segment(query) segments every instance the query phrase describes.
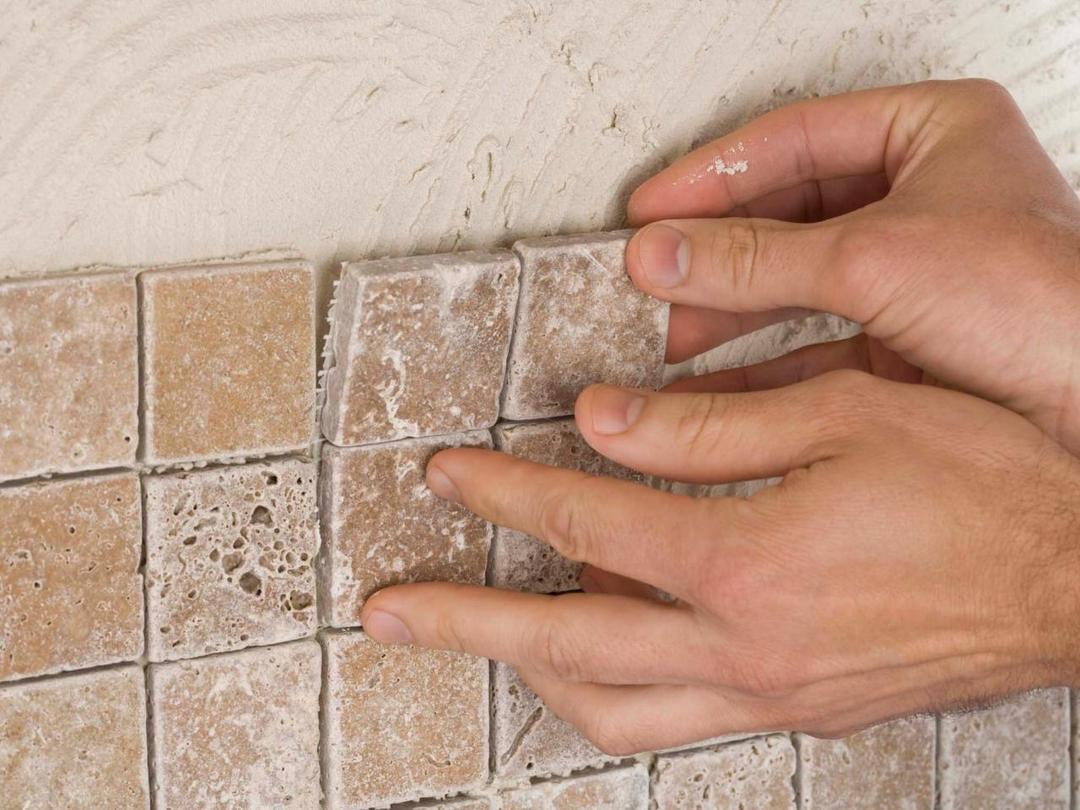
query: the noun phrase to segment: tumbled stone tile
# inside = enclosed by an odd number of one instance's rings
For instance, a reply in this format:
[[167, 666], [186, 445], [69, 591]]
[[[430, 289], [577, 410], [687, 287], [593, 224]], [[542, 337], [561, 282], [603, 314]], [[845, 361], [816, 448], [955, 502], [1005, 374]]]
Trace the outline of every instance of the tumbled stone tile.
[[407, 809], [412, 810], [494, 810], [491, 800], [486, 797], [464, 797], [462, 798], [431, 802], [430, 800], [423, 800], [405, 805], [397, 805], [403, 810]]
[[515, 421], [571, 414], [578, 394], [588, 385], [600, 382], [633, 387], [656, 387], [662, 382], [669, 306], [635, 289], [625, 270], [624, 253], [629, 231], [518, 241], [514, 247], [522, 262], [521, 293], [511, 350], [501, 416]]
[[332, 312], [327, 374], [325, 378], [326, 402], [322, 414], [323, 435], [337, 445], [355, 445], [490, 427], [497, 419], [518, 288], [519, 265], [510, 252], [490, 253], [467, 252], [353, 263], [345, 265]]
[[488, 664], [485, 660], [459, 654], [408, 647], [381, 646], [359, 633], [330, 632], [323, 639], [326, 658], [326, 678], [324, 690], [324, 770], [328, 808], [369, 808], [426, 797], [437, 798], [475, 788], [486, 780], [488, 767]]
[[935, 722], [932, 718], [917, 717], [895, 721], [869, 729], [842, 740], [823, 740], [800, 735], [799, 755], [802, 761], [802, 809], [813, 810], [841, 807], [883, 808], [887, 807], [932, 808], [934, 803]]
[[499, 797], [499, 810], [646, 810], [649, 806], [649, 777], [645, 767], [639, 764], [630, 767], [614, 769], [598, 773], [538, 783], [516, 790], [504, 792]]
[[288, 459], [271, 462], [169, 475], [148, 476], [143, 479], [146, 504], [148, 655], [155, 662], [296, 639], [314, 632], [317, 624], [314, 561], [319, 545], [316, 494], [316, 464]]
[[497, 662], [494, 666], [493, 701], [493, 742], [495, 750], [495, 771], [498, 776], [511, 779], [552, 775], [566, 775], [572, 771], [599, 766], [615, 761], [595, 747], [572, 726], [547, 709], [537, 695], [525, 684], [511, 667]]
[[0, 680], [4, 680], [136, 659], [143, 650], [142, 578], [139, 573], [142, 539], [138, 479], [133, 473], [62, 480], [0, 489]]
[[1070, 804], [1069, 787], [1069, 698], [1067, 689], [1050, 689], [1024, 695], [990, 709], [941, 717], [940, 791], [942, 808], [999, 807], [1018, 808], [1068, 808]]
[[138, 437], [138, 348], [135, 281], [129, 273], [107, 273], [0, 283], [0, 481], [43, 474], [128, 465], [134, 462]]
[[323, 546], [319, 561], [320, 605], [326, 622], [337, 627], [357, 625], [363, 600], [382, 587], [416, 581], [443, 580], [483, 585], [492, 530], [490, 525], [467, 510], [433, 496], [425, 484], [426, 464], [437, 451], [454, 446], [491, 447], [490, 435], [486, 430], [468, 433], [353, 448], [324, 447], [320, 500]]
[[151, 465], [284, 452], [309, 446], [314, 432], [315, 345], [313, 269], [307, 264], [293, 262], [263, 264], [206, 266], [149, 271], [138, 277], [142, 308], [145, 417], [143, 459]]
[[320, 647], [313, 639], [187, 661], [150, 666], [151, 718], [153, 741], [155, 807], [161, 809], [203, 807], [228, 808], [278, 807], [318, 808], [320, 799], [319, 736]]
[[796, 770], [796, 753], [789, 739], [782, 735], [770, 735], [727, 745], [719, 748], [658, 757], [655, 765], [653, 790], [658, 810], [692, 810], [706, 807], [718, 810], [738, 810], [743, 807], [764, 810], [786, 810], [794, 807], [795, 797], [792, 780]]
[[[494, 430], [496, 447], [508, 454], [546, 465], [577, 470], [591, 474], [644, 482], [644, 476], [614, 463], [592, 449], [577, 430], [573, 418], [523, 424], [502, 424]], [[544, 593], [553, 593], [577, 589], [582, 564], [563, 558], [546, 543], [518, 531], [499, 527], [496, 531], [492, 555], [491, 584], [496, 587]]]
[[128, 666], [0, 687], [0, 806], [11, 808], [145, 808], [149, 807], [144, 676], [138, 667]]

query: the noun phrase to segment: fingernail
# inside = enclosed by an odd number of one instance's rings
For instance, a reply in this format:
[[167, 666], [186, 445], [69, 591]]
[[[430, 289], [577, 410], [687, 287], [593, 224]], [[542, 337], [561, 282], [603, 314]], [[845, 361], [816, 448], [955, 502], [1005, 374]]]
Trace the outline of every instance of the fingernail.
[[645, 397], [632, 391], [613, 387], [604, 386], [596, 390], [591, 407], [593, 430], [602, 435], [612, 435], [622, 433], [629, 429], [639, 418], [646, 403]]
[[429, 466], [427, 470], [426, 478], [429, 489], [440, 498], [456, 503], [461, 504], [463, 500], [459, 490], [450, 478], [440, 469], [434, 466]]
[[651, 284], [660, 288], [671, 288], [684, 282], [688, 274], [690, 254], [690, 242], [681, 231], [667, 225], [655, 224], [647, 227], [641, 232], [638, 252], [644, 273]]
[[378, 643], [400, 645], [411, 644], [413, 640], [410, 632], [405, 624], [395, 616], [384, 611], [376, 610], [371, 613], [363, 623], [364, 632]]

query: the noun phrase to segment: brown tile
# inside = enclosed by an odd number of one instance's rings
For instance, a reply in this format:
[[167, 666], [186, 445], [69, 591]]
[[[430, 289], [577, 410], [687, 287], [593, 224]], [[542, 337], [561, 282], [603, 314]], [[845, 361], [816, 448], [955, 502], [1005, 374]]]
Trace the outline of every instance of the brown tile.
[[637, 387], [657, 387], [662, 381], [669, 306], [638, 291], [627, 277], [623, 255], [630, 232], [618, 232], [519, 241], [514, 246], [522, 261], [521, 294], [512, 344], [502, 411], [503, 418], [521, 420], [572, 414], [577, 395], [590, 384], [600, 382]]
[[142, 309], [145, 420], [143, 458], [152, 465], [283, 452], [308, 446], [314, 434], [315, 339], [313, 270], [309, 265], [293, 262], [263, 264], [206, 266], [149, 271], [138, 277]]
[[940, 783], [941, 807], [945, 810], [964, 808], [1066, 808], [1070, 807], [1069, 770], [1069, 697], [1067, 689], [1050, 689], [1024, 695], [990, 709], [941, 717]]
[[488, 665], [485, 660], [448, 652], [378, 645], [359, 633], [330, 632], [323, 639], [326, 658], [326, 681], [323, 692], [324, 762], [328, 808], [379, 807], [426, 797], [437, 798], [478, 787], [486, 780], [488, 767]]
[[427, 489], [424, 476], [428, 460], [438, 451], [453, 446], [491, 447], [488, 431], [475, 432], [354, 448], [324, 447], [320, 500], [323, 546], [319, 561], [320, 605], [326, 622], [337, 627], [357, 625], [362, 602], [381, 587], [415, 581], [442, 580], [483, 585], [492, 531], [491, 525], [464, 509], [436, 497]]
[[494, 666], [493, 699], [493, 734], [495, 772], [500, 778], [514, 779], [568, 774], [573, 771], [599, 766], [616, 761], [596, 748], [572, 726], [548, 710], [537, 695], [523, 682], [512, 668], [497, 662]]
[[142, 578], [139, 573], [142, 540], [138, 479], [133, 473], [53, 481], [0, 489], [0, 680], [4, 680], [136, 659], [143, 650]]
[[1072, 757], [1073, 797], [1074, 807], [1080, 807], [1080, 700], [1076, 691], [1071, 692], [1071, 705], [1072, 745], [1071, 749]]
[[337, 445], [355, 445], [490, 427], [497, 420], [518, 287], [519, 266], [513, 253], [461, 253], [350, 263], [344, 267], [332, 313], [322, 426], [325, 437]]
[[314, 561], [319, 544], [315, 463], [286, 459], [189, 473], [149, 476], [143, 479], [146, 504], [148, 655], [155, 662], [295, 639], [313, 633], [317, 626]]
[[138, 350], [135, 281], [127, 272], [0, 283], [0, 481], [49, 473], [66, 472], [127, 465], [134, 462], [138, 438]]
[[694, 810], [707, 807], [717, 810], [740, 810], [747, 808], [766, 810], [786, 810], [794, 807], [795, 797], [792, 780], [796, 770], [796, 753], [790, 741], [785, 735], [772, 735], [734, 743], [719, 748], [658, 757], [655, 765], [653, 790], [658, 810]]
[[918, 717], [895, 721], [869, 729], [842, 740], [823, 740], [799, 734], [799, 754], [802, 761], [802, 788], [801, 807], [805, 810], [824, 810], [828, 808], [872, 808], [901, 807], [914, 809], [934, 807], [935, 725], [933, 718]]
[[638, 764], [630, 767], [613, 769], [599, 773], [533, 784], [527, 787], [502, 793], [499, 797], [499, 810], [646, 810], [649, 806], [649, 777], [644, 765]]
[[[572, 418], [520, 424], [502, 424], [494, 432], [496, 446], [503, 452], [538, 463], [580, 471], [590, 474], [644, 482], [644, 476], [606, 459], [591, 448], [578, 431]], [[553, 593], [577, 589], [581, 564], [562, 557], [546, 543], [518, 531], [499, 527], [496, 531], [492, 555], [492, 585], [503, 588], [544, 593]]]
[[151, 721], [153, 740], [155, 806], [160, 809], [203, 807], [226, 808], [272, 807], [319, 808], [320, 792], [318, 751], [319, 735], [320, 647], [313, 639], [293, 643], [150, 667]]
[[149, 804], [146, 733], [146, 706], [143, 674], [138, 667], [129, 666], [0, 687], [0, 807], [9, 808], [147, 808]]

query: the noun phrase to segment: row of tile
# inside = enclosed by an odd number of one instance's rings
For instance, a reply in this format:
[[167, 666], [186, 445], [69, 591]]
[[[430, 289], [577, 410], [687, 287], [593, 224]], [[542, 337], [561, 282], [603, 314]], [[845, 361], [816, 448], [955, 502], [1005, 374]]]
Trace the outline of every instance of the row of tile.
[[[316, 423], [316, 306], [313, 268], [302, 261], [106, 272], [0, 283], [0, 481], [116, 467], [167, 466], [294, 452], [310, 446]], [[657, 385], [662, 377], [668, 307], [634, 290], [624, 270], [625, 233], [519, 241], [515, 252], [465, 253], [359, 262], [345, 265], [333, 310], [326, 358], [324, 432], [335, 445], [354, 445], [488, 428], [499, 418], [528, 419], [569, 414], [578, 390], [597, 379], [630, 385]]]
[[[514, 771], [492, 786], [488, 771], [486, 663], [450, 653], [380, 647], [358, 632], [329, 631], [320, 638], [184, 661], [150, 665], [147, 677], [132, 665], [11, 685], [0, 690], [0, 725], [5, 731], [0, 760], [5, 806], [146, 807], [152, 790], [157, 808], [268, 806], [318, 807], [323, 790], [328, 808], [368, 808], [467, 793], [473, 796], [428, 806], [460, 810], [577, 810], [647, 808], [651, 799], [660, 810], [691, 808], [793, 808], [798, 787], [800, 807], [934, 807], [936, 789], [942, 808], [1067, 808], [1070, 802], [1067, 691], [1059, 689], [1033, 693], [992, 709], [941, 719], [940, 750], [936, 750], [933, 718], [900, 720], [839, 741], [771, 735], [655, 757], [651, 778], [640, 764], [516, 787], [535, 772]], [[578, 768], [604, 767], [602, 758], [574, 762]]]

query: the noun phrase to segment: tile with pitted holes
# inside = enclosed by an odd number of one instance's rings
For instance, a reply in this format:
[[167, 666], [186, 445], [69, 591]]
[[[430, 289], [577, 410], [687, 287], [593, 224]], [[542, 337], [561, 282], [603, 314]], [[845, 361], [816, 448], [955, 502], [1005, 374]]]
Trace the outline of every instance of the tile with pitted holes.
[[[518, 424], [503, 424], [496, 427], [494, 434], [497, 448], [505, 453], [541, 464], [643, 483], [645, 477], [607, 459], [592, 449], [578, 431], [572, 418]], [[564, 558], [546, 543], [519, 531], [500, 527], [496, 531], [492, 552], [491, 583], [495, 587], [544, 593], [553, 593], [577, 589], [582, 564]]]
[[317, 466], [309, 461], [287, 459], [143, 478], [146, 508], [148, 655], [155, 662], [295, 639], [313, 633], [317, 626], [314, 560], [318, 549]]
[[513, 253], [461, 253], [355, 262], [344, 266], [332, 311], [322, 428], [327, 439], [337, 445], [356, 445], [490, 427], [497, 420], [518, 288], [519, 265]]
[[204, 807], [227, 808], [279, 807], [318, 809], [320, 797], [318, 749], [321, 655], [318, 643], [311, 639], [286, 644], [219, 655], [194, 660], [150, 665], [155, 805], [158, 809]]
[[332, 809], [381, 807], [422, 798], [439, 798], [476, 788], [486, 781], [488, 770], [488, 661], [466, 655], [418, 648], [378, 645], [359, 632], [329, 632], [322, 638], [326, 660], [323, 699], [324, 744], [322, 749], [327, 806]]
[[792, 780], [796, 770], [796, 754], [789, 738], [783, 735], [770, 735], [703, 750], [659, 756], [654, 767], [653, 790], [657, 810], [692, 810], [705, 807], [721, 810], [740, 810], [745, 807], [766, 810], [789, 810], [794, 807], [795, 797]]
[[801, 777], [802, 783], [801, 808], [812, 810], [843, 807], [931, 809], [934, 805], [935, 725], [933, 718], [916, 717], [894, 721], [868, 729], [842, 740], [828, 740], [799, 735], [799, 753], [802, 763]]
[[0, 489], [0, 681], [135, 659], [143, 652], [143, 613], [142, 578], [139, 572], [142, 538], [138, 477], [134, 474], [116, 474], [51, 481]]
[[146, 701], [143, 672], [134, 665], [0, 686], [0, 806], [7, 808], [149, 808], [149, 792], [147, 768]]
[[337, 627], [357, 625], [362, 602], [378, 588], [414, 581], [443, 580], [483, 585], [493, 527], [466, 509], [436, 497], [425, 485], [426, 462], [438, 451], [452, 446], [491, 447], [491, 438], [487, 430], [353, 448], [323, 447], [320, 504], [323, 546], [318, 563], [321, 608], [325, 622]]
[[130, 273], [113, 272], [0, 283], [0, 481], [49, 473], [78, 471], [128, 465], [135, 460], [138, 432], [138, 348], [135, 280]]
[[280, 453], [308, 447], [314, 435], [315, 371], [315, 311], [313, 267], [297, 261], [260, 264], [217, 265], [151, 270], [138, 276], [143, 329], [144, 421], [143, 461], [152, 465]]
[[639, 764], [629, 767], [612, 769], [600, 773], [580, 775], [568, 778], [536, 783], [526, 787], [501, 793], [497, 798], [499, 810], [646, 810], [649, 806], [649, 777], [645, 766]]
[[662, 383], [669, 305], [636, 290], [625, 270], [624, 254], [629, 231], [521, 240], [513, 246], [522, 261], [521, 292], [511, 349], [501, 414], [505, 419], [522, 420], [572, 414], [577, 395], [590, 384], [602, 382], [629, 387], [657, 387]]
[[975, 807], [1056, 808], [1063, 810], [1070, 806], [1069, 773], [1069, 698], [1067, 689], [1049, 689], [1022, 695], [992, 708], [941, 717], [940, 783], [941, 807], [946, 810]]

